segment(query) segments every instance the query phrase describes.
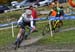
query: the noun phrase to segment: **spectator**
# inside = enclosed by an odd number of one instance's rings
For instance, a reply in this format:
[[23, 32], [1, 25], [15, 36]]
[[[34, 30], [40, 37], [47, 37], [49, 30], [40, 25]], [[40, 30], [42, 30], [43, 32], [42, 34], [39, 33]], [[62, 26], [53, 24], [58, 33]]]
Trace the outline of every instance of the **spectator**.
[[[39, 18], [37, 16], [37, 12], [35, 8], [32, 6], [29, 7], [29, 8], [32, 12], [33, 19]], [[32, 20], [34, 21], [34, 26], [36, 26], [36, 20]]]

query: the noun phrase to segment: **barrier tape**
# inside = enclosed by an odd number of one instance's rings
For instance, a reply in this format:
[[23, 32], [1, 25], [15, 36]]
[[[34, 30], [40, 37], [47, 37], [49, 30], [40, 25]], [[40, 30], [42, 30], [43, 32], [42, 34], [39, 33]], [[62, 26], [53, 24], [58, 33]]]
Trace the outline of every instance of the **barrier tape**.
[[[66, 14], [64, 18], [56, 17], [48, 17], [48, 19], [46, 17], [34, 19], [34, 20], [75, 20], [75, 16], [68, 16]], [[16, 22], [12, 22], [7, 24], [0, 24], [0, 27], [5, 27], [13, 24], [17, 24], [17, 21], [14, 21]]]
[[13, 22], [4, 24], [0, 24], [0, 27], [5, 27], [13, 24], [17, 24], [17, 21]]

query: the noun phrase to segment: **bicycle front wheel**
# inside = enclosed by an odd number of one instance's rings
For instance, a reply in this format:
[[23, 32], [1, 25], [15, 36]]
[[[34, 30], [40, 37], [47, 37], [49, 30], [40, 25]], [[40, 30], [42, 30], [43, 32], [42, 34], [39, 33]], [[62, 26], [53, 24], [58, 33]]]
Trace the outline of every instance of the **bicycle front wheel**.
[[42, 31], [42, 35], [44, 35], [48, 34], [50, 30], [49, 25], [48, 23], [46, 26], [45, 25]]

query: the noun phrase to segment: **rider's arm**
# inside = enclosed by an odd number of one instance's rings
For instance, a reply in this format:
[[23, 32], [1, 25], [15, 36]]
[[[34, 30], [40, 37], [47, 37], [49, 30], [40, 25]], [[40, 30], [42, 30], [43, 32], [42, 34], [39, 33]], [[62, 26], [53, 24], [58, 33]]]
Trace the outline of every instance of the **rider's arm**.
[[30, 23], [31, 27], [34, 27], [33, 22], [32, 20]]
[[21, 14], [23, 15], [19, 18], [18, 23], [21, 22], [24, 16], [24, 14]]
[[33, 28], [36, 27], [32, 24], [35, 23], [33, 21], [33, 17], [31, 16], [30, 26]]
[[18, 21], [18, 23], [22, 21], [22, 17], [20, 17]]

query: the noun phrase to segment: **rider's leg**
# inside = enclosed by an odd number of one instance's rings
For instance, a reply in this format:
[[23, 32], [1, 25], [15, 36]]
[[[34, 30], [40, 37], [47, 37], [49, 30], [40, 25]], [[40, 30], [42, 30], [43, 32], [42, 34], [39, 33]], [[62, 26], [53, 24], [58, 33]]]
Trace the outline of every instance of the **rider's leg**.
[[30, 31], [31, 33], [36, 31], [36, 21], [32, 21], [34, 22], [29, 22], [28, 26], [30, 27]]
[[56, 28], [60, 29], [58, 28], [60, 28], [59, 21], [60, 20], [56, 20], [54, 23], [53, 29], [55, 33], [56, 32], [57, 32]]
[[30, 24], [30, 22], [25, 22], [25, 26], [27, 26], [29, 27], [26, 29], [30, 29], [28, 31], [30, 32], [26, 32], [24, 36], [25, 40], [27, 39], [30, 34], [31, 29]]
[[31, 33], [36, 31], [35, 25], [34, 27], [31, 27]]
[[24, 22], [20, 22], [19, 21], [18, 26], [20, 29], [19, 30], [19, 34], [18, 32], [17, 38], [15, 42], [15, 44], [20, 41], [21, 34], [22, 36], [24, 32], [25, 34], [25, 29], [24, 25], [25, 27]]
[[56, 20], [54, 26], [54, 28], [56, 28], [60, 20]]
[[37, 32], [36, 21], [37, 20], [33, 20], [33, 25], [35, 26], [31, 27], [31, 32]]
[[22, 41], [21, 37], [24, 33], [24, 29], [20, 28], [19, 32], [17, 36], [17, 38], [15, 42], [16, 45], [18, 41], [20, 44], [21, 39]]
[[57, 26], [58, 30], [56, 31], [60, 31], [61, 29], [61, 27], [63, 24], [62, 20], [60, 20], [57, 22]]
[[55, 32], [56, 24], [55, 26], [56, 22], [56, 21], [51, 22], [53, 23], [53, 29]]

